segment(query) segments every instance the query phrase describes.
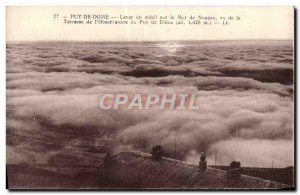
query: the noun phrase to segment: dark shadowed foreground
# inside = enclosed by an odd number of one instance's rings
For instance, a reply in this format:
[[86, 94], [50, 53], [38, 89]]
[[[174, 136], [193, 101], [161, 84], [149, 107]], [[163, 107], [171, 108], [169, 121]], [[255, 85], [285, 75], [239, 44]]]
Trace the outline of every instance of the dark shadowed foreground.
[[[11, 189], [15, 188], [20, 189], [36, 188], [41, 189], [54, 188], [58, 189], [67, 188], [88, 188], [97, 189], [101, 188], [105, 189], [114, 188], [143, 189], [148, 188], [157, 189], [161, 188], [168, 189], [256, 189], [286, 189], [291, 187], [291, 185], [284, 184], [269, 180], [259, 178], [259, 170], [256, 171], [258, 177], [243, 175], [237, 178], [229, 178], [227, 171], [208, 167], [206, 170], [200, 172], [198, 167], [185, 162], [163, 157], [162, 161], [157, 161], [152, 159], [150, 154], [135, 152], [124, 152], [113, 157], [108, 167], [98, 166], [100, 167], [73, 167], [71, 166], [58, 168], [39, 166], [35, 167], [16, 165], [8, 165], [8, 171], [12, 176], [9, 181], [9, 185]], [[276, 173], [276, 168], [272, 171]], [[288, 175], [292, 176], [293, 172]]]

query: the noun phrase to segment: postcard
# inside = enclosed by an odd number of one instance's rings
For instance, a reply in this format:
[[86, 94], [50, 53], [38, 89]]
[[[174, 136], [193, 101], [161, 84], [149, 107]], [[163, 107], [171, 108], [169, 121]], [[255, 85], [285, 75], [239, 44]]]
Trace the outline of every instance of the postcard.
[[67, 189], [120, 190], [285, 190], [295, 189], [295, 111], [294, 7], [118, 7], [78, 6], [7, 6], [6, 11], [6, 163], [8, 190], [32, 189], [63, 190]]

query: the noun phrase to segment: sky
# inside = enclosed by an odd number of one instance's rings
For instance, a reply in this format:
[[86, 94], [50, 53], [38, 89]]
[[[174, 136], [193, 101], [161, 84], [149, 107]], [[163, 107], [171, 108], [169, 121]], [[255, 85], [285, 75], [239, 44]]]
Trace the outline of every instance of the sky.
[[[257, 39], [287, 39], [292, 40], [294, 35], [294, 7], [70, 7], [61, 7], [17, 7], [9, 6], [7, 9], [7, 34], [6, 32], [7, 41], [113, 41], [148, 41], [191, 40], [234, 40]], [[128, 16], [134, 16], [139, 15], [144, 16], [157, 15], [161, 16], [166, 15], [177, 15], [179, 14], [188, 16], [192, 15], [211, 16], [217, 17], [220, 23], [220, 17], [234, 17], [239, 16], [241, 20], [237, 21], [231, 21], [229, 25], [211, 25], [209, 26], [199, 25], [108, 25], [86, 24], [82, 25], [68, 24], [64, 24], [63, 17], [66, 16], [69, 18], [70, 14], [107, 14], [113, 17]], [[54, 19], [54, 14], [59, 14], [58, 19]]]

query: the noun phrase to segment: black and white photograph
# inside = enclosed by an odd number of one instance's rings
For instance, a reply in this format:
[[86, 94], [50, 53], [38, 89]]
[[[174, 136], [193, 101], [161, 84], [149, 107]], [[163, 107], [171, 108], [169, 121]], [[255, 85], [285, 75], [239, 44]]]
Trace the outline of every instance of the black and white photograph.
[[137, 7], [23, 6], [7, 6], [6, 11], [6, 156], [7, 183], [9, 190], [36, 189], [57, 190], [64, 189], [125, 190], [236, 190], [283, 190], [295, 188], [295, 123], [294, 114], [295, 100], [294, 7]]

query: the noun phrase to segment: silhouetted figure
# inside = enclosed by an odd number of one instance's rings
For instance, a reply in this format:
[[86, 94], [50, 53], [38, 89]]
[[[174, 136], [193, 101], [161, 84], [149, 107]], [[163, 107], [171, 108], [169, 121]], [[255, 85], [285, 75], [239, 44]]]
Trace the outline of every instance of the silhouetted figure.
[[236, 161], [234, 161], [230, 163], [230, 168], [235, 169], [236, 168], [240, 168], [241, 166], [240, 162]]
[[233, 161], [232, 163], [231, 161], [229, 168], [227, 172], [227, 175], [228, 179], [240, 179], [241, 177], [241, 163], [237, 161]]
[[200, 158], [198, 171], [203, 172], [207, 169], [207, 165], [206, 156], [202, 151], [201, 154]]
[[205, 161], [206, 159], [206, 155], [202, 152], [201, 151], [200, 161]]
[[152, 149], [152, 153], [151, 151], [152, 157], [152, 159], [155, 160], [159, 161], [162, 160], [163, 152], [161, 145], [157, 145], [156, 147], [155, 145]]
[[103, 167], [106, 168], [110, 167], [112, 165], [113, 161], [111, 156], [109, 152], [107, 152], [103, 160]]

